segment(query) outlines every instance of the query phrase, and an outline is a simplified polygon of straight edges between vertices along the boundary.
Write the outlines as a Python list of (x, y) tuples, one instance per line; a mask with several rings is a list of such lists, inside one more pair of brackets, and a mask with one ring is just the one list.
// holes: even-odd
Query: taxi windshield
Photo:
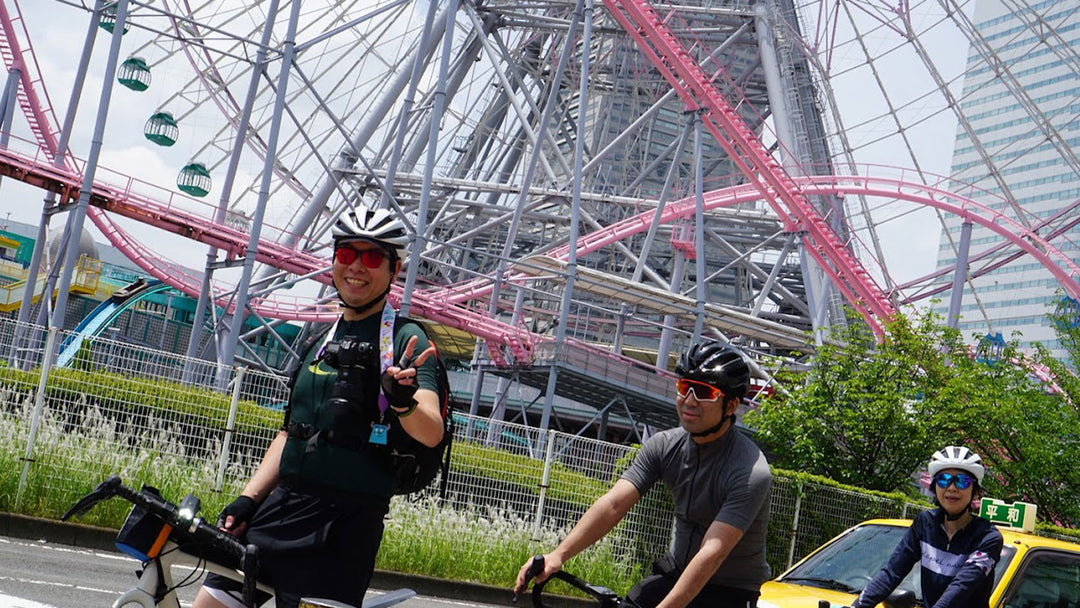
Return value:
[[(858, 594), (881, 569), (886, 563), (906, 531), (906, 527), (871, 524), (856, 527), (847, 534), (826, 546), (778, 579), (783, 582), (811, 586), (854, 594)], [(900, 583), (899, 588), (913, 591), (919, 605), (923, 605), (919, 573), (917, 563)], [(1004, 571), (1014, 552), (1013, 547), (1005, 546), (995, 570), (995, 586)]]

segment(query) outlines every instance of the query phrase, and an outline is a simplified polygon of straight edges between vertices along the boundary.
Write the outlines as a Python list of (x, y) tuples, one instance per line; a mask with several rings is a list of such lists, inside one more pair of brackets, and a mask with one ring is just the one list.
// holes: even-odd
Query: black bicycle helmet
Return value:
[(738, 350), (718, 342), (706, 342), (693, 345), (681, 355), (675, 369), (676, 373), (681, 377), (706, 383), (720, 388), (727, 397), (741, 398), (749, 392), (750, 370), (743, 355)]
[(398, 259), (405, 260), (409, 239), (404, 223), (390, 211), (385, 209), (372, 210), (359, 208), (342, 214), (331, 230), (335, 245), (349, 241), (358, 240), (370, 242), (382, 247)]

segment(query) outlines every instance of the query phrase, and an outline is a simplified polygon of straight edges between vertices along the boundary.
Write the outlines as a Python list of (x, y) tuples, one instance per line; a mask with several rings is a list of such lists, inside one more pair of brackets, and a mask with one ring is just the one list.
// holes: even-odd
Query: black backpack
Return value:
[[(443, 439), (434, 447), (429, 447), (412, 438), (402, 427), (396, 416), (389, 416), (389, 427), (387, 445), (395, 477), (393, 489), (393, 494), (404, 495), (418, 492), (428, 487), (441, 472), (440, 496), (445, 497), (447, 489), (452, 443), (455, 428), (453, 414), (455, 408), (446, 367), (441, 357), (435, 357), (437, 380), (441, 415), (443, 419)], [(302, 363), (316, 344), (320, 343), (330, 326), (324, 330), (315, 333), (302, 343), (297, 361), (286, 370), (289, 377), (287, 385), (290, 389), (295, 385)], [(423, 322), (399, 315), (395, 319), (394, 332), (395, 336), (403, 324), (415, 323), (433, 344)]]
[[(429, 447), (416, 440), (407, 433), (396, 416), (389, 416), (390, 424), (388, 440), (395, 475), (394, 494), (411, 494), (427, 488), (441, 472), (440, 489), (440, 496), (445, 497), (448, 481), (451, 450), (455, 427), (453, 417), (454, 405), (447, 370), (441, 357), (436, 357), (437, 380), (441, 415), (443, 420), (443, 438), (435, 447)], [(399, 315), (395, 322), (395, 334), (401, 325), (407, 323), (417, 324), (431, 342), (430, 336), (421, 322)]]

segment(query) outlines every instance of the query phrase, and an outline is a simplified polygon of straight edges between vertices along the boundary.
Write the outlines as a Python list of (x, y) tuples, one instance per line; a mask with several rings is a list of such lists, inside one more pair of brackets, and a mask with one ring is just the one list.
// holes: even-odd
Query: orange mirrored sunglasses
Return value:
[(679, 396), (686, 397), (692, 392), (698, 401), (711, 401), (716, 400), (722, 397), (723, 393), (719, 388), (702, 382), (681, 378), (676, 381), (676, 389)]

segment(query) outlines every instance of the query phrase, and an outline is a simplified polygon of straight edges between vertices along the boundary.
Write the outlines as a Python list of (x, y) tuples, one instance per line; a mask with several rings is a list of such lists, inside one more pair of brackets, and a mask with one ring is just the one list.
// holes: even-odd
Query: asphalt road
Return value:
[[(134, 560), (118, 553), (81, 548), (45, 541), (36, 541), (0, 536), (0, 608), (35, 608), (108, 607), (122, 593), (134, 585), (139, 564)], [(465, 607), (488, 608), (496, 605), (418, 595), (398, 605), (401, 608), (442, 608)], [(198, 587), (197, 581), (180, 590), (181, 606), (189, 607)], [(174, 577), (178, 582), (185, 574), (181, 568), (175, 568)], [(367, 597), (383, 593), (372, 589)], [(274, 608), (272, 601), (266, 605)]]

